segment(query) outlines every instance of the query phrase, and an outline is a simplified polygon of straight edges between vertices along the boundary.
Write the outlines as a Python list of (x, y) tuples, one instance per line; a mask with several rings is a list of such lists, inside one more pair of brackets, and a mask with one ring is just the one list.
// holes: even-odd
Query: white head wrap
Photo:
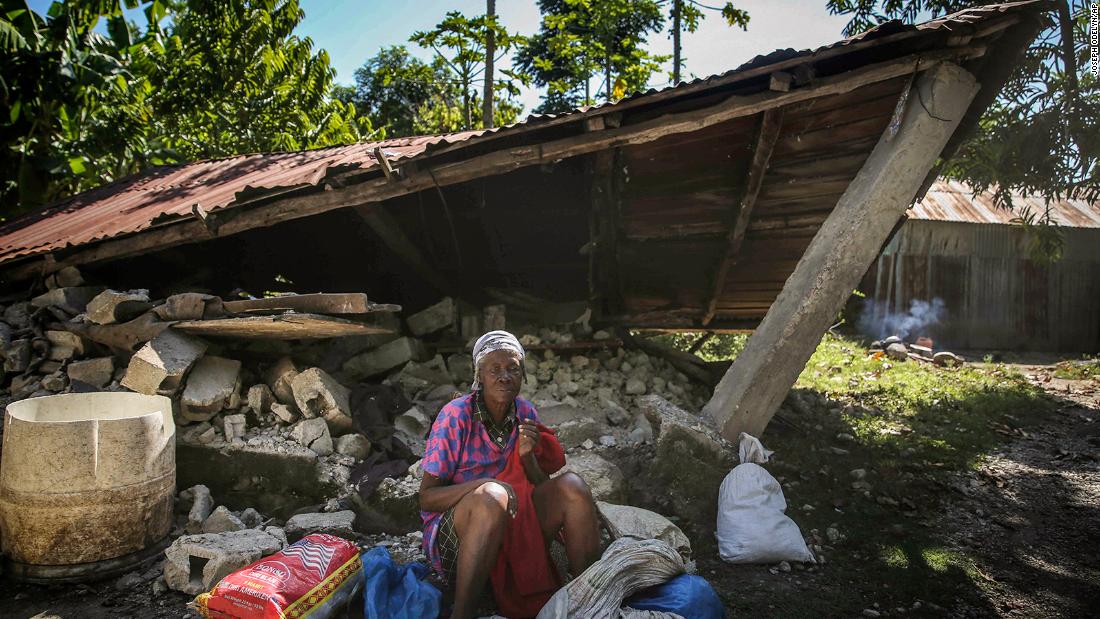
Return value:
[(474, 376), (471, 389), (477, 389), (480, 381), (479, 373), (481, 361), (491, 352), (498, 350), (509, 350), (518, 354), (521, 368), (525, 373), (524, 363), (525, 352), (518, 339), (511, 333), (499, 330), (486, 333), (475, 342), (472, 353), (474, 372)]

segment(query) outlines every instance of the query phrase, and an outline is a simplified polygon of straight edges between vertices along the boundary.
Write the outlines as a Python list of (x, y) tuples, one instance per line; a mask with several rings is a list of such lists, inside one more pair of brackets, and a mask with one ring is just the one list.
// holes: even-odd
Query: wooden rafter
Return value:
[(746, 235), (754, 207), (776, 143), (781, 130), (783, 113), (781, 108), (774, 108), (765, 111), (761, 117), (752, 158), (745, 180), (741, 197), (729, 232), (726, 250), (718, 265), (711, 289), (710, 299), (701, 322), (705, 327), (714, 319), (729, 271), (735, 265)]
[(395, 219), (380, 204), (354, 206), (355, 212), (362, 218), (386, 247), (405, 263), (426, 282), (440, 292), (448, 293), (453, 292), (454, 285), (434, 268), (429, 260), (417, 246), (409, 239)]

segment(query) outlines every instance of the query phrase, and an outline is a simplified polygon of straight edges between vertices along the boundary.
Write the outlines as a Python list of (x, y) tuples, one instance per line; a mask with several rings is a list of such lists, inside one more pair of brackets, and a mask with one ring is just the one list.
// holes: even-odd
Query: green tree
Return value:
[[(486, 51), (491, 41), (494, 51), (502, 57), (523, 40), (518, 35), (510, 33), (502, 26), (495, 14), (469, 17), (452, 10), (433, 30), (416, 32), (408, 39), (423, 48), (433, 50), (450, 72), (450, 78), (461, 94), (463, 128), (472, 129), (482, 125), (481, 121), (476, 121), (474, 111), (483, 107), (477, 103), (482, 98), (476, 84), (484, 82), (487, 65)], [(507, 79), (494, 80), (491, 90), (501, 101), (500, 109), (505, 110), (515, 109), (516, 104), (507, 98), (518, 96), (518, 87), (515, 82), (524, 78), (520, 75), (508, 70), (501, 70)]]
[(460, 92), (451, 79), (444, 60), (438, 57), (427, 63), (411, 55), (405, 46), (393, 46), (382, 49), (355, 71), (355, 87), (351, 93), (341, 90), (337, 95), (354, 104), (359, 114), (370, 119), (373, 126), (384, 128), (388, 136), (406, 136), (422, 133), (440, 133), (458, 130), (462, 124), (461, 114), (449, 112), (459, 108)]
[(681, 36), (683, 31), (694, 33), (705, 16), (704, 9), (719, 12), (726, 21), (728, 25), (740, 27), (743, 31), (747, 29), (750, 17), (747, 11), (736, 8), (731, 1), (720, 7), (707, 5), (695, 0), (660, 0), (660, 4), (669, 5), (669, 18), (671, 22), (670, 35), (673, 40), (673, 66), (671, 79), (673, 85), (680, 83), (683, 60), (682, 55)]
[[(1057, 0), (1051, 25), (1043, 30), (1027, 50), (995, 102), (983, 116), (974, 135), (960, 147), (945, 169), (945, 174), (964, 181), (979, 190), (992, 189), (999, 205), (1012, 208), (1011, 190), (1052, 199), (1069, 196), (1093, 200), (1100, 198), (1097, 158), (1100, 141), (1100, 80), (1088, 71), (1088, 2)], [(938, 16), (983, 3), (947, 0), (828, 0), (828, 8), (834, 13), (853, 15), (844, 32), (852, 35), (890, 18), (913, 21), (927, 14)], [(1022, 218), (1037, 232), (1034, 247), (1049, 258), (1056, 258), (1061, 252), (1061, 241), (1051, 226), (1049, 212)]]
[[(543, 17), (539, 30), (515, 55), (515, 65), (531, 76), (536, 84), (548, 88), (538, 112), (554, 113), (593, 103), (598, 97), (610, 102), (622, 98), (628, 92), (644, 89), (652, 75), (668, 57), (653, 54), (644, 48), (649, 34), (663, 30), (665, 21), (659, 0), (539, 0), (539, 7)], [(592, 93), (591, 80), (594, 76), (601, 78), (596, 93)]]

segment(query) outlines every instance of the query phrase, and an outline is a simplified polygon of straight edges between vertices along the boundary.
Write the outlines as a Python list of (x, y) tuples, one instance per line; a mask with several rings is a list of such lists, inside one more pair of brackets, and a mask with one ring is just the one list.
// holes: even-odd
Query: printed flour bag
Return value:
[(325, 619), (334, 616), (334, 612), (343, 608), (362, 583), (362, 564), (358, 547), (349, 541), (328, 534), (312, 534), (278, 552), (226, 576), (210, 592), (201, 594), (195, 599), (194, 606), (201, 615), (209, 619), (293, 619), (298, 618)]

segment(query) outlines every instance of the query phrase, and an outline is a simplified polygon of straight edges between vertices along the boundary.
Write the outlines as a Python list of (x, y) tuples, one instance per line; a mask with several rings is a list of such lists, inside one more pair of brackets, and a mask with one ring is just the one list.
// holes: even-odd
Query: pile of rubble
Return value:
[(964, 358), (952, 352), (944, 350), (935, 351), (933, 340), (924, 336), (918, 337), (913, 343), (907, 343), (900, 336), (894, 335), (871, 343), (870, 352), (875, 355), (887, 357), (896, 361), (905, 361), (910, 359), (945, 367), (953, 367), (961, 365), (965, 362)]

